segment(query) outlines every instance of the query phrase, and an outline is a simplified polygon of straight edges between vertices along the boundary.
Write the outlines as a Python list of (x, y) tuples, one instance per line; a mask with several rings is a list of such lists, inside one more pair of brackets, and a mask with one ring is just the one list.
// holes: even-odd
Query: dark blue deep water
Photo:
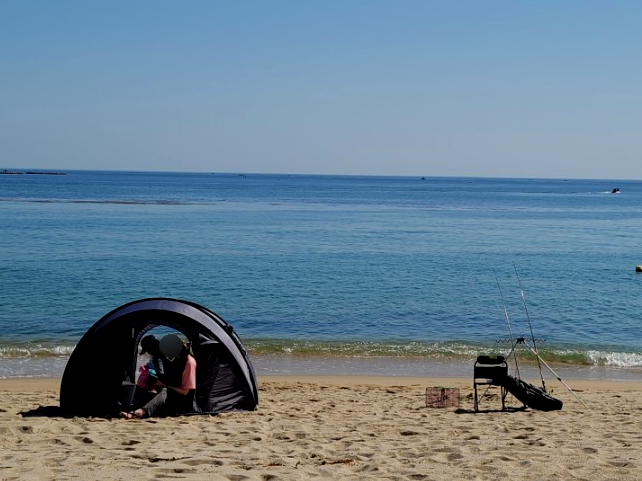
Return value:
[(211, 174), (67, 171), (64, 175), (0, 175), (0, 377), (29, 372), (29, 367), (66, 357), (84, 332), (103, 315), (124, 303), (146, 297), (174, 297), (202, 304), (232, 323), (252, 354), (303, 354), (467, 358), (482, 347), (495, 347), (508, 336), (502, 294), (514, 335), (531, 335), (516, 273), (520, 278), (535, 337), (546, 340), (540, 346), (549, 358), (560, 362), (633, 368), (642, 366), (642, 275), (634, 271), (642, 261), (642, 183), (629, 181)]

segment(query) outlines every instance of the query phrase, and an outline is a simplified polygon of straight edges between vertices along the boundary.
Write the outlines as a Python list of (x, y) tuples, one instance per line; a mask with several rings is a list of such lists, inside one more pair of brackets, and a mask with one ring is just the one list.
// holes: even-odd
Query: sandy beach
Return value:
[[(463, 378), (415, 378), (348, 376), (264, 376), (260, 378), (260, 408), (254, 412), (133, 420), (63, 417), (58, 410), (59, 379), (21, 379), (0, 381), (0, 480), (89, 479), (204, 479), (227, 480), (373, 479), (436, 480), (471, 479), (481, 480), (510, 479), (642, 480), (642, 383), (586, 380), (568, 381), (589, 407), (581, 406), (563, 386), (550, 381), (549, 392), (565, 402), (563, 410), (554, 412), (524, 411), (496, 411), (501, 406), (495, 392), (480, 405), (485, 412), (474, 413), (471, 381)], [(426, 388), (436, 386), (460, 388), (460, 408), (426, 408)], [(509, 395), (508, 404), (517, 408), (520, 404)]]

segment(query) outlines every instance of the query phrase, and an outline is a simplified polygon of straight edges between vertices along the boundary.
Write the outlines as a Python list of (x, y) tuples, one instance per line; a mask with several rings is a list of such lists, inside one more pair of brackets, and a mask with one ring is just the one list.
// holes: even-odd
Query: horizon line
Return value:
[(549, 180), (566, 181), (577, 180), (605, 182), (640, 182), (642, 179), (629, 179), (582, 177), (549, 177), (527, 176), (492, 175), (441, 175), (419, 174), (372, 174), (306, 173), (231, 171), (181, 170), (156, 170), (150, 169), (146, 170), (130, 169), (87, 169), (73, 168), (69, 169), (63, 168), (59, 169), (53, 168), (5, 168), (0, 169), (0, 175), (10, 174), (41, 173), (95, 172), (115, 173), (119, 172), (128, 173), (187, 174), (230, 175), (246, 176), (250, 175), (277, 176), (306, 176), (329, 177), (387, 177), (431, 179), (492, 179), (515, 180)]

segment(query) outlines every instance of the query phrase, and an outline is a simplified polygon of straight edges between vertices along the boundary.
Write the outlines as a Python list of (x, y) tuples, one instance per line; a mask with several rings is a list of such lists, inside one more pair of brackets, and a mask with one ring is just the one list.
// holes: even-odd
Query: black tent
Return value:
[(68, 413), (91, 416), (110, 415), (118, 411), (122, 393), (123, 381), (134, 381), (139, 343), (146, 332), (155, 327), (164, 326), (180, 332), (191, 342), (197, 364), (196, 377), (197, 386), (195, 391), (193, 413), (213, 413), (237, 410), (255, 410), (258, 404), (258, 391), (255, 374), (250, 360), (240, 340), (231, 326), (210, 310), (190, 302), (164, 298), (150, 298), (129, 303), (114, 310), (95, 323), (80, 340), (69, 359), (62, 378), (60, 394), (61, 409)]

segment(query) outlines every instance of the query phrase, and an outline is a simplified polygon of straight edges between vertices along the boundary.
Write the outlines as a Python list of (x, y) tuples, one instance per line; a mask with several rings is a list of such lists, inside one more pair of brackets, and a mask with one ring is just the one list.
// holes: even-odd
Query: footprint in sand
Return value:
[(86, 436), (75, 436), (74, 439), (85, 444), (92, 444), (94, 443), (93, 439), (90, 438)]
[(208, 458), (198, 458), (196, 459), (191, 459), (183, 461), (183, 464), (194, 467), (196, 466), (203, 465), (221, 467), (224, 463), (221, 461)]

